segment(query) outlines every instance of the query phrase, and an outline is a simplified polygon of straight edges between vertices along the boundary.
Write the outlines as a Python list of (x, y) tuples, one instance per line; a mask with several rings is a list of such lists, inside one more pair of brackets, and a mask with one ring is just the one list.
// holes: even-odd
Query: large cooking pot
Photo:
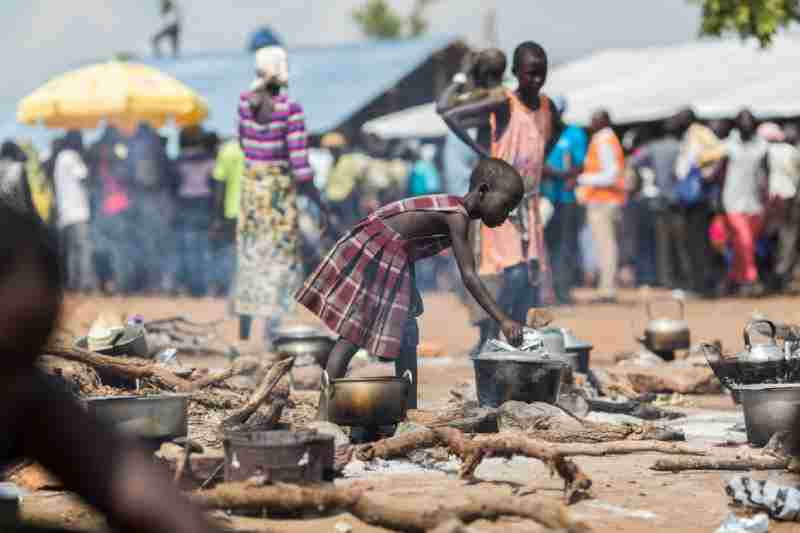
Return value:
[(405, 419), (407, 410), (407, 396), (413, 380), (411, 372), (407, 371), (400, 377), (376, 377), (331, 379), (325, 370), (322, 376), (322, 387), (320, 412), (327, 420), (339, 425), (367, 427), (372, 427), (392, 425)]
[(137, 437), (149, 439), (168, 439), (186, 436), (188, 429), (188, 402), (191, 395), (183, 394), (161, 394), (148, 396), (106, 396), (85, 398), (83, 402), (89, 412), (101, 418), (121, 431)]
[(553, 404), (557, 401), (564, 373), (569, 365), (563, 357), (548, 355), (545, 350), (537, 352), (494, 352), (482, 353), (473, 358), (479, 404), (483, 407), (497, 407), (510, 400), (526, 402), (543, 402)]
[(663, 300), (676, 302), (680, 309), (680, 318), (653, 318), (652, 302), (646, 303), (646, 310), (648, 321), (645, 330), (645, 335), (643, 339), (637, 339), (653, 352), (673, 352), (677, 350), (684, 350), (690, 348), (690, 331), (685, 318), (685, 307), (682, 300), (672, 298)]
[[(754, 446), (760, 447), (766, 445), (773, 434), (783, 431), (790, 431), (795, 427), (800, 416), (800, 383), (792, 384), (774, 384), (744, 385), (737, 388), (743, 407), (748, 441)], [(796, 442), (788, 442), (789, 448), (788, 452), (792, 455), (797, 455), (800, 450)]]
[(325, 367), (331, 350), (336, 342), (334, 338), (316, 328), (306, 325), (294, 325), (276, 330), (273, 342), (274, 351), (284, 357), (297, 356), (295, 357), (311, 356), (320, 366)]
[(588, 374), (590, 363), (590, 353), (593, 348), (593, 345), (576, 337), (570, 329), (566, 328), (561, 328), (565, 349), (568, 354), (577, 354), (577, 364), (576, 371), (584, 374)]

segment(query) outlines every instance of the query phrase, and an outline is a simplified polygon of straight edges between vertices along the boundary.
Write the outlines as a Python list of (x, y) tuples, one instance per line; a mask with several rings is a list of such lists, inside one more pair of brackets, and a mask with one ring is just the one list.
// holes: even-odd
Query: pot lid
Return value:
[(800, 390), (800, 383), (780, 383), (778, 384), (761, 384), (739, 385), (733, 385), (732, 388), (736, 390), (746, 390), (750, 391), (769, 390), (790, 390), (795, 389)]
[(300, 339), (319, 338), (321, 337), (328, 338), (332, 337), (326, 332), (318, 328), (304, 324), (298, 324), (289, 326), (282, 327), (275, 330), (274, 335), (276, 340), (281, 339)]
[(376, 376), (372, 377), (358, 377), (348, 378), (350, 377), (330, 379), (330, 384), (342, 384), (373, 383), (393, 383), (397, 382), (406, 383), (407, 381), (406, 377), (388, 376)]
[(547, 366), (557, 366), (562, 367), (568, 364), (566, 360), (563, 356), (551, 355), (543, 351), (530, 352), (517, 351), (513, 352), (483, 352), (472, 358), (477, 361), (510, 362), (528, 363), (539, 364)]
[(647, 331), (656, 331), (660, 332), (675, 331), (683, 331), (689, 329), (688, 324), (685, 320), (669, 318), (659, 318), (649, 321), (646, 327)]
[(576, 337), (574, 333), (570, 329), (566, 328), (561, 328), (561, 332), (564, 340), (565, 348), (568, 350), (589, 350), (593, 349), (593, 345), (587, 342)]

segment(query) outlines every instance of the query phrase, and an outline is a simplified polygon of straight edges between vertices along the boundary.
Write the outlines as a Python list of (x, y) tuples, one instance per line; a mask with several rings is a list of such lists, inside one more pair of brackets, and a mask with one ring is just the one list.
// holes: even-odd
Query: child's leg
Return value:
[(248, 315), (239, 315), (239, 336), (240, 340), (245, 341), (249, 340), (252, 324), (252, 316)]
[(277, 329), (281, 327), (282, 319), (280, 315), (273, 315), (265, 319), (264, 336), (264, 344), (266, 352), (272, 352), (273, 348), (273, 341), (275, 338)]
[(419, 342), (419, 329), (415, 318), (410, 318), (407, 324), (399, 356), (395, 361), (396, 377), (402, 377), (407, 370), (411, 372), (412, 382), (408, 390), (407, 401), (407, 409), (417, 409), (418, 387), (418, 372), (417, 349)]
[(525, 278), (520, 278), (514, 281), (518, 284), (515, 294), (516, 298), (511, 313), (512, 319), (526, 326), (528, 311), (533, 308), (540, 306), (540, 285), (533, 285), (530, 281), (529, 268), (539, 269), (539, 265), (538, 261), (533, 261), (524, 265), (524, 268), (519, 270), (524, 270)]
[(331, 379), (337, 379), (345, 376), (349, 362), (358, 350), (358, 346), (346, 339), (340, 337), (331, 351), (326, 368), (328, 374)]

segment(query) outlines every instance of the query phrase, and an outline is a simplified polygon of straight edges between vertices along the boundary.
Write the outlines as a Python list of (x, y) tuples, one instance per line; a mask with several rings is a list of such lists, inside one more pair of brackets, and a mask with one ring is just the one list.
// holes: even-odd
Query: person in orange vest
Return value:
[(626, 200), (624, 171), (625, 159), (621, 143), (611, 126), (611, 121), (608, 111), (600, 110), (593, 114), (590, 127), (592, 134), (582, 173), (578, 177), (577, 199), (586, 206), (587, 220), (600, 267), (598, 303), (611, 303), (616, 301), (616, 282), (620, 252), (618, 248), (622, 208)]

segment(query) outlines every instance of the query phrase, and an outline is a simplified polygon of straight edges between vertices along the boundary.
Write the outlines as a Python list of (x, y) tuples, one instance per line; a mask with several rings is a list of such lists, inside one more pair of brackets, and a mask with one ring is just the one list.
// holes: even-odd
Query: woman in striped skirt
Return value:
[(256, 52), (257, 77), (250, 90), (241, 95), (239, 106), (239, 138), (247, 162), (242, 184), (240, 216), (237, 228), (237, 279), (233, 297), (234, 309), (240, 319), (240, 340), (249, 339), (253, 316), (266, 318), (265, 338), (267, 351), (271, 349), (273, 333), (280, 323), (280, 318), (294, 307), (293, 295), (303, 282), (303, 275), (298, 224), (297, 195), (304, 194), (322, 208), (319, 194), (313, 183), (313, 173), (308, 161), (306, 131), (302, 106), (281, 91), (288, 83), (288, 65), (286, 53), (280, 46), (264, 47)]

